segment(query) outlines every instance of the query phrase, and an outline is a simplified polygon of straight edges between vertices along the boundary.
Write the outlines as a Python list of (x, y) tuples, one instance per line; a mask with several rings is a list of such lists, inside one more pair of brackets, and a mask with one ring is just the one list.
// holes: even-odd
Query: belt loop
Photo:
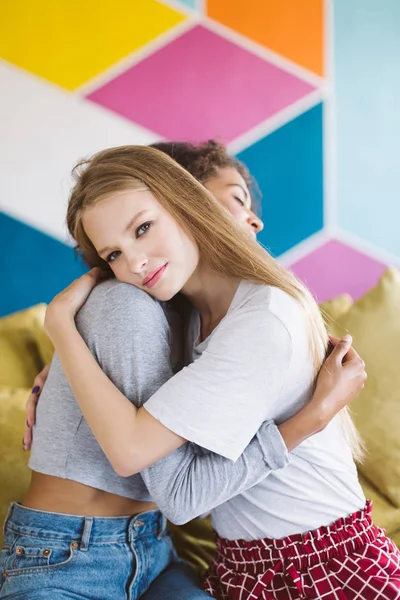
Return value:
[(3, 533), (5, 536), (7, 525), (12, 513), (13, 508), (15, 503), (11, 503), (8, 508), (7, 514), (3, 524)]
[(160, 540), (164, 534), (164, 533), (166, 529), (166, 518), (161, 512), (158, 519), (158, 529), (157, 534), (156, 536), (158, 540)]
[(80, 543), (80, 550), (83, 551), (87, 551), (90, 539), (91, 531), (93, 522), (93, 518), (91, 517), (85, 517), (84, 520), (84, 524), (83, 531)]

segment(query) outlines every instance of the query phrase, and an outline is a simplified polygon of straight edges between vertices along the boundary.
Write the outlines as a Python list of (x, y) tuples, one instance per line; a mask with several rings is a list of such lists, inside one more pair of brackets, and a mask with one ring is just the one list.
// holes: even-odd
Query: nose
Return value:
[(148, 263), (148, 260), (146, 256), (142, 254), (141, 255), (133, 254), (127, 256), (127, 262), (129, 270), (132, 274), (138, 275), (143, 274), (143, 271), (145, 271)]
[(262, 231), (264, 227), (264, 223), (263, 222), (253, 211), (249, 211), (249, 215), (247, 221), (247, 222), (254, 232), (256, 234)]

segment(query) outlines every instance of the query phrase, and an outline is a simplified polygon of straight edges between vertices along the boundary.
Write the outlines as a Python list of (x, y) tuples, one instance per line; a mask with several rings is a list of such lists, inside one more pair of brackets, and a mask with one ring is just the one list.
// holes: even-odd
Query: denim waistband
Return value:
[(160, 538), (166, 530), (166, 520), (159, 510), (146, 511), (133, 516), (113, 517), (98, 517), (71, 515), (37, 510), (14, 503), (10, 506), (4, 525), (4, 531), (12, 531), (18, 534), (56, 540), (68, 540), (77, 542), (81, 550), (86, 549), (89, 544), (98, 544), (110, 542), (126, 542), (145, 535), (153, 535)]

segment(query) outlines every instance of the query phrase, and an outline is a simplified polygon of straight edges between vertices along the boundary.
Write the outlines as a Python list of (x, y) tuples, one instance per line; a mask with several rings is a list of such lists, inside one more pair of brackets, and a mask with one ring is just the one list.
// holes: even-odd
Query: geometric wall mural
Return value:
[(262, 215), (265, 226), (259, 237), (260, 242), (269, 249), (274, 256), (279, 256), (313, 234), (321, 230), (323, 225), (323, 105), (320, 103), (266, 136), (238, 154), (238, 158), (246, 164), (255, 178), (262, 194)]
[(291, 265), (292, 270), (305, 282), (309, 288), (321, 302), (328, 300), (345, 291), (355, 300), (362, 296), (366, 290), (374, 286), (386, 268), (385, 264), (347, 245), (336, 240), (330, 240)]
[(75, 278), (83, 274), (86, 270), (72, 248), (61, 242), (7, 215), (0, 213), (0, 233), (3, 251), (3, 256), (1, 261), (2, 271), (2, 282), (1, 305), (3, 315), (43, 302), (49, 302), (59, 291), (65, 287)]
[(136, 1), (124, 0), (113, 0), (113, 2), (98, 2), (98, 0), (86, 0), (82, 3), (70, 2), (55, 3), (51, 0), (21, 0), (8, 3), (0, 23), (0, 55), (11, 63), (60, 86), (68, 90), (74, 90), (103, 72), (125, 57), (138, 50), (185, 19), (185, 15), (155, 0)]
[(320, 301), (346, 291), (356, 298), (375, 283), (387, 264), (400, 265), (400, 219), (398, 142), (400, 138), (398, 62), (400, 58), (400, 3), (395, 0), (284, 0), (104, 0), (88, 0), (82, 4), (21, 0), (8, 3), (0, 22), (0, 132), (0, 236), (11, 260), (2, 261), (2, 292), (0, 296), (0, 316), (39, 302), (46, 302), (85, 269), (76, 259), (64, 225), (72, 165), (79, 159), (107, 147), (125, 144), (149, 144), (159, 139), (200, 140), (217, 137), (250, 168), (262, 194), (261, 210), (265, 225), (258, 240), (305, 281)]
[(386, 0), (382, 3), (372, 0), (337, 0), (334, 5), (335, 28), (334, 32), (336, 81), (335, 85), (337, 164), (337, 221), (340, 229), (384, 252), (386, 260), (394, 260), (400, 256), (400, 189), (399, 184), (400, 162), (400, 127), (399, 106), (400, 84), (400, 3), (396, 0)]
[(245, 36), (250, 39), (308, 69), (319, 75), (323, 75), (324, 67), (324, 0), (266, 0), (262, 3), (258, 0), (230, 0), (207, 0), (207, 14), (211, 17)]
[(160, 49), (137, 63), (89, 95), (89, 99), (168, 139), (187, 139), (197, 141), (217, 136), (229, 142), (289, 106), (315, 89), (312, 85), (201, 25), (197, 25)]

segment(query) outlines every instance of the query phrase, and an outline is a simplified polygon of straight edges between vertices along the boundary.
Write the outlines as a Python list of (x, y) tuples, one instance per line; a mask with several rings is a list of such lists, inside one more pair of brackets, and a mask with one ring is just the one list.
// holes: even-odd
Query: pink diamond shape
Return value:
[(92, 100), (145, 127), (168, 139), (182, 139), (198, 141), (213, 137), (218, 137), (228, 142), (314, 90), (313, 86), (201, 26), (196, 26), (172, 42), (134, 66), (88, 96)]
[(376, 284), (388, 266), (356, 250), (336, 240), (332, 240), (292, 265), (291, 270), (303, 281), (307, 284), (308, 288), (312, 291), (319, 302), (323, 302), (343, 293), (349, 293), (355, 301)]

